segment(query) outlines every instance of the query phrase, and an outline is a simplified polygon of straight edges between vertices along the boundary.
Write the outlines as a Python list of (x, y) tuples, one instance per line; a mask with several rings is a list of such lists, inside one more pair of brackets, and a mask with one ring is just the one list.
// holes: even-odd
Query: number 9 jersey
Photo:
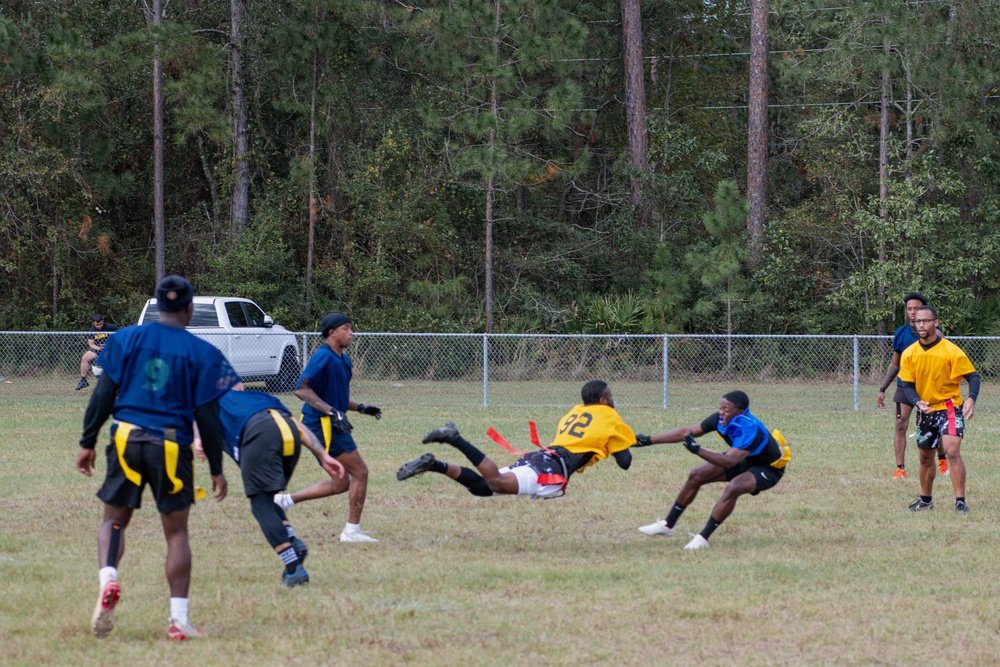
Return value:
[(600, 403), (586, 405), (581, 404), (576, 406), (560, 419), (557, 434), (550, 447), (561, 447), (574, 454), (593, 453), (593, 457), (582, 467), (588, 467), (609, 456), (627, 449), (636, 442), (635, 433), (622, 419), (614, 408)]

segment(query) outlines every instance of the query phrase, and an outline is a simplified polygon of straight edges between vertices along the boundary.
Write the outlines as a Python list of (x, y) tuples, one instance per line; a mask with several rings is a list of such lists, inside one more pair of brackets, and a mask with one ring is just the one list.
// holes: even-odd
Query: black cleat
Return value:
[(955, 509), (957, 513), (965, 515), (969, 513), (969, 508), (965, 501), (959, 500), (955, 504)]
[(81, 377), (78, 383), (74, 389), (78, 391), (89, 386), (89, 383), (85, 377)]
[(934, 508), (933, 502), (926, 502), (920, 499), (917, 500), (917, 501), (908, 506), (908, 510), (916, 512), (917, 511), (929, 510)]
[(432, 453), (425, 453), (419, 457), (402, 465), (398, 470), (396, 475), (398, 481), (403, 481), (412, 477), (430, 470), (436, 460)]
[(426, 444), (433, 442), (448, 443), (459, 434), (456, 424), (451, 421), (443, 426), (430, 432), (423, 438), (422, 443)]

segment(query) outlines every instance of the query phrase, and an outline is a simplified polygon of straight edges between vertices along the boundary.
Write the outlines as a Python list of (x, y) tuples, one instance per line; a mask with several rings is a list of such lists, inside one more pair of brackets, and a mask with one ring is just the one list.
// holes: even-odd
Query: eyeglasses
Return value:
[(932, 323), (936, 321), (936, 319), (915, 319), (914, 322), (916, 324), (928, 324)]

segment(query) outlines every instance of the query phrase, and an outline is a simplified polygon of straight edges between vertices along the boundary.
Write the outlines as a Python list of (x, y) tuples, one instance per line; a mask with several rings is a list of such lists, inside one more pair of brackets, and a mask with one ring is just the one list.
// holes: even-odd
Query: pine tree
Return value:
[(483, 192), (484, 222), (484, 306), (486, 331), (492, 331), (494, 313), (493, 226), (505, 207), (504, 197), (520, 186), (528, 188), (545, 184), (573, 166), (573, 155), (563, 147), (575, 110), (580, 108), (580, 89), (572, 75), (574, 64), (561, 61), (580, 56), (587, 32), (582, 23), (563, 8), (559, 0), (459, 0), (423, 13), (414, 27), (428, 38), (412, 56), (428, 79), (426, 92), (439, 91), (420, 106), (426, 120), (441, 128), (446, 157), (453, 177)]

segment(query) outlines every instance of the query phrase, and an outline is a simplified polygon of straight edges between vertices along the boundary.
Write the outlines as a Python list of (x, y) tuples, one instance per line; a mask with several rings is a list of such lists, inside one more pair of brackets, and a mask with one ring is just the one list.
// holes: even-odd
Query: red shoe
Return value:
[(170, 619), (170, 626), (167, 635), (168, 640), (181, 641), (204, 637), (205, 635), (192, 626), (189, 622), (182, 622), (175, 619)]
[(904, 468), (897, 467), (897, 468), (893, 475), (893, 478), (907, 478), (907, 473)]
[(938, 459), (938, 467), (939, 473), (943, 476), (947, 476), (950, 474), (949, 467), (947, 459)]
[(104, 638), (111, 632), (114, 626), (113, 611), (121, 596), (120, 586), (116, 580), (109, 580), (102, 589), (92, 617), (91, 629), (95, 637)]

